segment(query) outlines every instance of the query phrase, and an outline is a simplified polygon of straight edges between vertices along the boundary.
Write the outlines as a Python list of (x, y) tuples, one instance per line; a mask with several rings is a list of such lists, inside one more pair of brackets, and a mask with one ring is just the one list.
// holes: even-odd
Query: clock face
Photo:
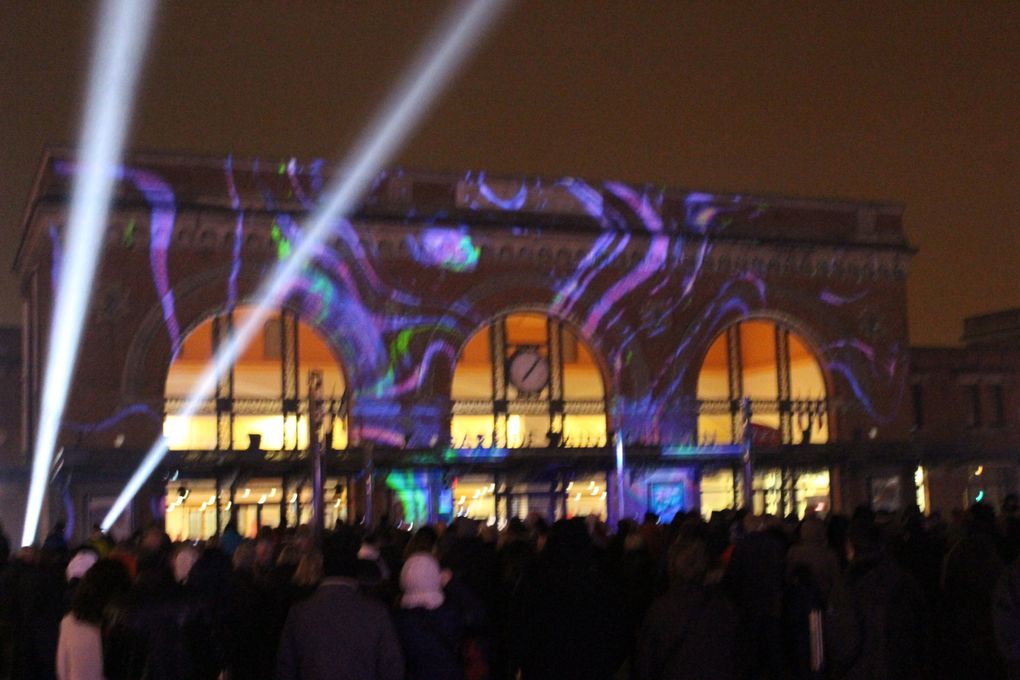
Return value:
[(519, 350), (511, 357), (509, 367), (509, 380), (517, 389), (523, 392), (534, 393), (539, 391), (545, 387), (549, 379), (549, 363), (537, 350), (529, 348)]

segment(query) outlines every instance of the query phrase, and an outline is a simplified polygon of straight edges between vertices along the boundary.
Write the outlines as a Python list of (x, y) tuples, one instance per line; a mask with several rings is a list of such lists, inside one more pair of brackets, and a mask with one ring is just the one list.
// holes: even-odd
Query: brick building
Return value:
[(911, 353), (912, 440), (921, 460), (929, 471), (927, 489), (934, 507), (958, 507), (981, 500), (999, 507), (1005, 495), (1018, 492), (1017, 468), (1020, 463), (1020, 318), (1020, 310), (1013, 309), (969, 318), (964, 320), (963, 347), (953, 348), (913, 347)]
[[(329, 521), (367, 514), (419, 522), (462, 513), (496, 522), (524, 513), (628, 515), (741, 505), (744, 445), (750, 443), (755, 509), (782, 514), (872, 504), (897, 508), (926, 498), (917, 465), (936, 451), (922, 446), (912, 410), (941, 358), (924, 350), (910, 362), (906, 321), (906, 279), (912, 252), (904, 238), (899, 205), (709, 193), (573, 179), (512, 178), (391, 171), (382, 173), (349, 220), (342, 220), (237, 363), (202, 399), (197, 415), (179, 413), (213, 350), (250, 316), (256, 286), (293, 247), (329, 178), (320, 165), (152, 155), (131, 157), (121, 170), (103, 258), (60, 441), (63, 449), (43, 524), (70, 513), (79, 534), (100, 517), (153, 442), (165, 435), (170, 451), (134, 502), (123, 527), (159, 517), (176, 537), (212, 535), (232, 513), (244, 529), (307, 520), (311, 492), (307, 459), (310, 374), (322, 380)], [(26, 211), (16, 263), (25, 303), (23, 409), (26, 432), (34, 432), (40, 373), (74, 160), (68, 153), (47, 154)], [(7, 467), (25, 469), (28, 446), (6, 453)], [(998, 392), (981, 392), (990, 418)]]

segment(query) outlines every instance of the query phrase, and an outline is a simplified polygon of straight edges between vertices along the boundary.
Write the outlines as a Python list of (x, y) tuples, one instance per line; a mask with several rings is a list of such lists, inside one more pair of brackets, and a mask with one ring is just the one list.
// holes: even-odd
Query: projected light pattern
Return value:
[[(685, 199), (682, 222), (662, 210), (662, 192), (612, 182), (597, 186), (571, 178), (551, 185), (517, 183), (514, 206), (524, 197), (529, 205), (545, 204), (540, 194), (550, 186), (565, 189), (574, 200), (573, 211), (596, 218), (604, 232), (593, 237), (570, 273), (549, 272), (550, 316), (576, 320), (583, 337), (596, 338), (616, 330), (620, 338), (605, 357), (617, 373), (626, 369), (634, 356), (628, 345), (635, 339), (661, 336), (671, 316), (689, 307), (715, 234), (723, 233), (735, 214), (750, 220), (769, 212), (760, 202), (751, 207), (699, 193)], [(337, 349), (355, 378), (352, 387), (355, 405), (370, 400), (393, 400), (418, 391), (438, 366), (450, 369), (462, 344), (485, 320), (468, 295), (437, 311), (414, 289), (406, 289), (379, 275), (386, 267), (377, 254), (367, 252), (356, 227), (348, 218), (334, 220), (327, 243), (316, 244), (307, 262), (290, 283), (287, 299), (300, 306), (302, 317)], [(768, 307), (768, 285), (763, 277), (747, 271), (724, 282), (674, 349), (665, 370), (655, 374), (650, 397), (618, 399), (617, 413), (636, 434), (677, 406), (668, 396), (678, 394), (690, 371), (698, 370), (700, 339), (720, 333), (732, 321)], [(882, 357), (873, 345), (858, 338), (844, 338), (817, 348), (830, 371), (844, 375), (865, 411), (877, 419), (888, 420), (891, 408), (870, 398), (876, 384), (900, 388), (903, 360), (892, 347)], [(442, 227), (442, 214), (429, 219), (411, 214), (431, 225), (405, 236), (409, 255), (420, 268), (467, 275), (477, 269), (481, 252), (476, 234), (464, 224)], [(320, 205), (323, 182), (319, 162), (304, 166), (293, 160), (257, 165), (249, 172), (266, 209), (299, 200), (302, 206)], [(168, 334), (174, 337), (173, 295), (166, 280), (166, 244), (172, 239), (172, 228), (154, 227), (150, 248), (156, 286), (164, 305)], [(235, 305), (246, 216), (238, 195), (232, 160), (225, 161), (228, 194), (237, 220), (225, 306)], [(154, 221), (164, 225), (175, 210), (167, 202), (174, 190), (152, 174), (126, 168), (121, 175), (147, 192)], [(306, 238), (293, 213), (277, 211), (271, 232), (279, 260), (286, 261)], [(359, 439), (392, 445), (407, 435), (397, 426), (366, 425)], [(868, 290), (837, 291), (826, 287), (818, 299), (824, 305), (845, 306), (864, 300)], [(654, 296), (660, 306), (642, 315), (639, 324), (623, 318), (632, 301)], [(272, 184), (258, 180), (267, 164), (287, 177), (289, 190), (277, 199)], [(471, 199), (472, 208), (483, 212), (508, 206), (489, 189)], [(377, 186), (398, 174), (377, 174), (372, 181)], [(414, 432), (417, 441), (433, 439), (437, 432)], [(381, 300), (387, 301), (385, 314), (379, 312)], [(681, 443), (690, 438), (673, 432)], [(612, 283), (604, 282), (612, 267)]]
[[(297, 198), (302, 205), (320, 205), (323, 199), (310, 170), (292, 159), (280, 164), (291, 189), (277, 199), (269, 182), (258, 183), (265, 210), (274, 205), (275, 216), (271, 231), (278, 261), (287, 262), (299, 248), (310, 252), (306, 263), (294, 274), (287, 292), (276, 298), (277, 304), (284, 299), (336, 349), (351, 377), (352, 441), (399, 448), (436, 446), (442, 416), (414, 419), (410, 428), (400, 400), (416, 394), (438, 370), (451, 371), (460, 348), (486, 319), (469, 292), (438, 310), (421, 288), (406, 286), (407, 277), (395, 276), (377, 252), (367, 250), (355, 223), (344, 217), (331, 221), (327, 238), (310, 248), (297, 216), (281, 208)], [(703, 267), (712, 248), (712, 237), (724, 232), (729, 221), (768, 214), (760, 203), (751, 208), (724, 201), (722, 207), (709, 205), (713, 199), (707, 194), (686, 202), (684, 222), (665, 214), (659, 192), (615, 183), (592, 185), (572, 178), (553, 185), (569, 190), (575, 212), (595, 217), (603, 232), (591, 235), (585, 252), (570, 271), (549, 269), (550, 316), (571, 320), (594, 347), (603, 350), (617, 378), (628, 369), (634, 356), (630, 342), (661, 336), (671, 316), (688, 309), (704, 277)], [(668, 424), (670, 415), (691, 405), (677, 398), (690, 372), (698, 370), (704, 339), (720, 334), (729, 324), (769, 308), (769, 284), (763, 276), (747, 271), (713, 282), (714, 294), (700, 309), (663, 368), (654, 374), (648, 395), (613, 398), (611, 418), (626, 429), (632, 442), (663, 442), (665, 456), (677, 460), (692, 454), (694, 418)], [(888, 422), (897, 407), (905, 364), (898, 346), (878, 346), (862, 338), (846, 337), (814, 348), (828, 372), (843, 377), (863, 410), (880, 423)], [(408, 220), (424, 221), (427, 226), (404, 236), (413, 267), (453, 277), (470, 275), (481, 266), (483, 232), (458, 221), (444, 227), (442, 214), (430, 218), (409, 214)], [(505, 449), (448, 449), (440, 462), (502, 460)], [(865, 300), (869, 290), (823, 290), (816, 303), (840, 308)], [(654, 297), (660, 305), (635, 321), (626, 309)], [(238, 237), (246, 228), (246, 213), (230, 189)], [(235, 240), (230, 280), (245, 266)], [(543, 201), (529, 192), (545, 190), (520, 183), (529, 206)], [(472, 200), (476, 210), (488, 211), (494, 208), (492, 197)], [(152, 471), (164, 452), (156, 448), (144, 470)], [(379, 186), (398, 174), (380, 173), (372, 181)], [(600, 344), (597, 339), (615, 333), (617, 344)], [(227, 290), (228, 305), (239, 295), (232, 283)]]
[(412, 234), (407, 237), (409, 250), (418, 263), (428, 267), (436, 267), (454, 272), (473, 271), (477, 266), (480, 249), (474, 245), (466, 227), (459, 229), (430, 228), (423, 231), (420, 237), (416, 239)]
[[(143, 196), (150, 208), (150, 227), (149, 252), (150, 266), (154, 285), (162, 307), (165, 326), (175, 353), (179, 350), (182, 337), (176, 316), (174, 297), (171, 289), (168, 261), (177, 208), (174, 192), (168, 183), (153, 173), (133, 168), (117, 167), (112, 173), (117, 180), (130, 182)], [(55, 172), (60, 176), (78, 178), (83, 174), (79, 164), (59, 160), (55, 165)], [(133, 238), (134, 221), (124, 238)]]
[(56, 289), (39, 410), (39, 416), (21, 545), (31, 545), (35, 540), (51, 464), (74, 370), (95, 273), (99, 259), (115, 182), (113, 171), (119, 161), (128, 124), (137, 76), (152, 20), (155, 4), (150, 0), (110, 0), (102, 5), (90, 73), (79, 146), (82, 169), (73, 183), (64, 247), (64, 257), (60, 264), (60, 286)]
[[(428, 523), (429, 515), (428, 498), (429, 478), (427, 473), (394, 470), (388, 473), (385, 482), (388, 488), (392, 490), (400, 501), (400, 507), (403, 513), (403, 522), (417, 527)], [(394, 522), (398, 518), (390, 517)]]
[[(550, 185), (518, 183), (513, 204), (545, 204), (539, 196), (549, 185), (564, 189), (575, 200), (571, 210), (596, 218), (604, 232), (592, 236), (587, 249), (570, 272), (549, 271), (550, 316), (573, 320), (587, 339), (616, 333), (619, 340), (607, 348), (607, 360), (617, 374), (627, 370), (633, 358), (630, 342), (661, 336), (673, 315), (689, 308), (713, 240), (736, 216), (751, 220), (769, 212), (760, 202), (750, 207), (698, 193), (685, 200), (682, 220), (665, 213), (661, 192), (612, 182), (597, 186), (571, 178)], [(301, 309), (301, 317), (337, 349), (352, 377), (353, 412), (365, 418), (351, 430), (354, 439), (389, 446), (434, 441), (440, 432), (421, 423), (412, 428), (391, 425), (401, 416), (365, 411), (367, 403), (394, 402), (421, 389), (438, 368), (451, 369), (461, 346), (485, 320), (468, 294), (439, 311), (416, 288), (408, 289), (379, 274), (387, 269), (377, 253), (367, 252), (356, 227), (348, 218), (334, 220), (327, 243), (318, 243), (292, 282), (286, 298)], [(691, 444), (693, 420), (670, 427), (653, 426), (678, 408), (677, 399), (691, 371), (698, 371), (703, 338), (714, 337), (733, 321), (769, 308), (769, 288), (764, 277), (749, 271), (733, 275), (719, 286), (675, 347), (663, 370), (655, 373), (648, 396), (614, 399), (614, 418), (638, 439)], [(831, 372), (844, 376), (865, 411), (880, 422), (888, 421), (894, 408), (871, 398), (877, 387), (901, 390), (903, 358), (894, 346), (881, 351), (861, 338), (844, 338), (818, 347), (819, 358)], [(279, 209), (295, 198), (308, 207), (322, 203), (320, 163), (303, 166), (292, 159), (279, 163), (256, 164), (251, 173), (265, 208), (276, 207), (271, 236), (281, 263), (307, 240), (295, 215)], [(431, 225), (405, 235), (408, 254), (421, 271), (440, 270), (453, 275), (473, 273), (480, 263), (479, 234), (462, 223), (442, 227), (442, 214), (430, 218), (410, 215)], [(226, 305), (237, 302), (236, 277), (242, 267), (240, 241), (246, 216), (237, 193), (231, 159), (226, 160), (229, 196), (236, 213), (236, 230)], [(865, 299), (868, 290), (837, 291), (826, 287), (817, 300), (824, 305), (846, 306)], [(492, 192), (478, 191), (471, 209), (487, 211), (509, 205)], [(278, 198), (272, 192), (281, 185), (256, 180), (268, 165), (287, 177), (289, 189)], [(624, 316), (627, 309), (645, 298), (655, 298), (660, 305), (634, 321)], [(399, 174), (380, 173), (372, 180), (376, 186)], [(151, 261), (163, 262), (159, 252)], [(125, 179), (138, 174), (125, 171)]]
[(243, 242), (245, 213), (241, 208), (240, 200), (233, 174), (233, 166), (232, 157), (228, 157), (225, 164), (226, 181), (232, 207), (236, 214), (235, 230), (227, 295), (226, 308), (229, 314), (236, 307), (237, 299), (237, 281), (241, 268), (241, 250)]
[(135, 404), (121, 409), (111, 417), (95, 423), (84, 423), (66, 422), (62, 423), (62, 428), (72, 432), (87, 433), (106, 431), (115, 427), (130, 416), (143, 415), (157, 423), (162, 423), (162, 415), (146, 404)]
[[(418, 61), (385, 102), (378, 117), (359, 140), (345, 163), (341, 165), (332, 183), (325, 188), (291, 254), (279, 261), (255, 295), (252, 313), (219, 348), (178, 415), (191, 418), (199, 409), (204, 395), (211, 391), (219, 377), (228, 371), (268, 318), (294, 291), (295, 283), (302, 280), (303, 274), (321, 251), (326, 240), (337, 235), (337, 223), (343, 223), (361, 196), (379, 177), (378, 169), (397, 149), (445, 86), (464, 57), (494, 20), (504, 4), (502, 0), (477, 0), (461, 7), (461, 12), (449, 16), (444, 25), (421, 53)], [(101, 524), (105, 528), (111, 526), (165, 454), (167, 444), (162, 440), (152, 448)], [(341, 239), (352, 245), (358, 241), (355, 234), (345, 240), (341, 229)], [(267, 206), (274, 210), (272, 196), (264, 194)], [(279, 164), (279, 175), (287, 175), (287, 164)], [(361, 251), (359, 243), (352, 249)]]

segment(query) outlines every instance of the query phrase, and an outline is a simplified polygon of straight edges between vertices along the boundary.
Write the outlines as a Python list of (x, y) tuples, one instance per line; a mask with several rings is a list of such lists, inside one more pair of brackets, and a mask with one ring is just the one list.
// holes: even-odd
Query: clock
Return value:
[(509, 360), (509, 380), (513, 386), (522, 392), (535, 393), (544, 388), (548, 382), (550, 373), (548, 360), (539, 353), (536, 348), (528, 347), (516, 351)]

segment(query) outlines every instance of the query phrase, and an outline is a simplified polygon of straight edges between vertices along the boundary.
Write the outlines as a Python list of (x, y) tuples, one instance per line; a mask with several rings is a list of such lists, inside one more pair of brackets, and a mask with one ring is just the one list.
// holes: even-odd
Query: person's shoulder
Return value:
[(375, 617), (381, 617), (390, 618), (390, 609), (377, 598), (358, 590), (354, 590), (351, 596), (353, 600), (357, 602), (357, 605), (360, 610)]

